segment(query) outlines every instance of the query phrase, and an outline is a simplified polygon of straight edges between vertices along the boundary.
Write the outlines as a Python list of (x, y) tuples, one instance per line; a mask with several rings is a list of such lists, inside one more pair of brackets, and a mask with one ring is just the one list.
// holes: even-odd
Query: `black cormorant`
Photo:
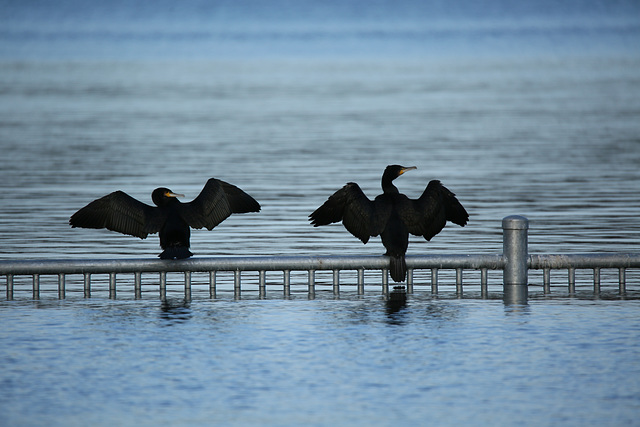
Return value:
[(122, 191), (116, 191), (90, 203), (71, 216), (69, 222), (72, 227), (94, 228), (98, 229), (103, 228), (145, 239), (148, 234), (159, 233), (160, 245), (164, 251), (158, 256), (162, 259), (182, 259), (190, 257), (190, 227), (212, 229), (234, 213), (259, 212), (261, 207), (258, 202), (236, 186), (211, 177), (198, 196), (192, 202), (182, 203), (176, 197), (185, 197), (166, 188), (156, 188), (152, 194), (152, 201), (157, 207), (150, 206), (135, 199)]
[(404, 167), (397, 165), (386, 166), (382, 179), (383, 193), (371, 202), (356, 183), (350, 182), (336, 192), (321, 206), (308, 216), (315, 227), (341, 221), (348, 231), (366, 244), (370, 237), (380, 235), (386, 250), (385, 255), (390, 256), (390, 274), (394, 281), (401, 282), (406, 278), (405, 254), (408, 247), (409, 233), (423, 237), (428, 241), (443, 229), (447, 221), (463, 226), (467, 223), (469, 216), (454, 194), (445, 187), (437, 180), (430, 181), (420, 198), (413, 200), (398, 191), (392, 181), (408, 170), (416, 169), (416, 167)]

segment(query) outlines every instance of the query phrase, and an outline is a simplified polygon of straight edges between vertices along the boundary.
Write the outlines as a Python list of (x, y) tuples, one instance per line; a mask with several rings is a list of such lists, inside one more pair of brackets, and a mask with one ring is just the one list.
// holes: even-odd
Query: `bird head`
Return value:
[(383, 179), (386, 178), (389, 180), (393, 180), (408, 171), (416, 169), (418, 168), (415, 166), (406, 167), (398, 165), (390, 165), (386, 167), (383, 175)]
[(154, 190), (152, 194), (152, 201), (159, 207), (166, 206), (170, 201), (175, 200), (179, 197), (184, 197), (184, 195), (182, 194), (173, 193), (170, 189), (162, 187)]

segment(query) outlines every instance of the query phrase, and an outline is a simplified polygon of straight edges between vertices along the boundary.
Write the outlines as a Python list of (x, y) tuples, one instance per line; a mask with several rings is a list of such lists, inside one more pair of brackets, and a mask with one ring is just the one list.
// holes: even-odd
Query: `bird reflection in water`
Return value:
[(191, 319), (193, 315), (189, 301), (184, 299), (176, 299), (170, 300), (164, 299), (161, 304), (160, 318), (168, 325), (179, 323), (183, 323)]
[(394, 286), (393, 290), (389, 294), (386, 303), (386, 313), (392, 323), (400, 323), (398, 316), (407, 306), (407, 296), (406, 291), (404, 286)]

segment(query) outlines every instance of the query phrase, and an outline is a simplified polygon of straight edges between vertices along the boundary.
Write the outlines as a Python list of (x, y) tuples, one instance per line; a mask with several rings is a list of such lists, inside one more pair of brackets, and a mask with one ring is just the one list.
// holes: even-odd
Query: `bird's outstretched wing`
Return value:
[(193, 201), (180, 205), (180, 214), (190, 227), (197, 228), (201, 228), (205, 227), (210, 230), (222, 222), (233, 213), (259, 212), (261, 208), (260, 204), (252, 197), (239, 188), (226, 182), (213, 178), (209, 179), (200, 193)]
[(308, 216), (311, 222), (315, 227), (319, 226), (342, 221), (346, 229), (353, 235), (362, 241), (363, 243), (367, 243), (370, 237), (379, 235), (383, 229), (385, 221), (384, 216), (389, 216), (385, 209), (380, 210), (377, 203), (368, 199), (359, 186), (355, 183), (348, 183), (343, 187), (332, 195), (325, 203)]
[(420, 198), (416, 200), (412, 200), (408, 198), (403, 198), (397, 206), (398, 212), (403, 221), (411, 234), (424, 236), (425, 240), (429, 240), (441, 231), (448, 220), (461, 226), (466, 225), (469, 215), (452, 192), (442, 185), (440, 181), (436, 180), (431, 180)]
[(159, 209), (141, 202), (121, 191), (116, 191), (92, 202), (79, 210), (71, 216), (69, 223), (72, 227), (93, 228), (98, 229), (103, 228), (145, 239), (148, 234), (158, 232), (164, 221), (164, 213)]

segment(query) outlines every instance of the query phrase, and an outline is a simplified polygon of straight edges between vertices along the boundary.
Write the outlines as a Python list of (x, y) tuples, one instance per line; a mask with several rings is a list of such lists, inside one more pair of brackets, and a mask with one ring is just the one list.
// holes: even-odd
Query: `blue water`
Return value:
[(528, 306), (506, 306), (499, 300), (468, 300), (422, 297), (411, 298), (405, 308), (393, 313), (379, 295), (360, 298), (304, 300), (195, 301), (188, 305), (180, 301), (55, 301), (2, 303), (3, 345), (0, 352), (3, 362), (0, 421), (5, 425), (383, 425), (637, 425), (640, 373), (638, 301), (598, 301), (567, 299), (531, 302)]
[(169, 1), (113, 2), (107, 3), (67, 0), (54, 3), (5, 1), (0, 3), (0, 56), (27, 58), (114, 58), (118, 59), (163, 58), (200, 59), (262, 57), (318, 57), (325, 56), (368, 57), (416, 55), (437, 58), (452, 56), (551, 53), (557, 55), (572, 55), (588, 52), (608, 55), (638, 50), (640, 8), (635, 0), (607, 2), (589, 0), (520, 2), (505, 0), (448, 2), (444, 1), (308, 1), (279, 0), (266, 2), (250, 0), (213, 2), (188, 0), (177, 3)]
[[(456, 194), (472, 216), (466, 228), (450, 226), (429, 242), (412, 237), (408, 253), (501, 253), (500, 221), (505, 215), (520, 214), (530, 217), (530, 253), (639, 252), (640, 202), (640, 5), (635, 1), (430, 1), (278, 1), (86, 2), (0, 1), (0, 177), (0, 259), (154, 258), (159, 251), (156, 235), (142, 240), (102, 230), (71, 229), (66, 222), (75, 209), (118, 188), (149, 204), (152, 189), (162, 184), (192, 199), (212, 175), (238, 185), (262, 203), (262, 213), (233, 216), (212, 231), (194, 230), (191, 247), (196, 256), (307, 255), (377, 255), (383, 251), (378, 238), (364, 246), (338, 225), (316, 230), (309, 226), (306, 216), (344, 183), (356, 180), (370, 198), (378, 194), (381, 171), (391, 162), (419, 167), (395, 181), (402, 192), (416, 198), (430, 179), (439, 179)], [(347, 285), (334, 297), (330, 277), (319, 274), (315, 300), (305, 293), (306, 273), (291, 274), (292, 297), (282, 298), (282, 274), (269, 273), (267, 298), (259, 300), (254, 277), (243, 277), (242, 298), (234, 298), (231, 275), (221, 274), (217, 298), (210, 300), (206, 278), (194, 274), (192, 300), (184, 302), (180, 277), (170, 276), (167, 302), (158, 299), (157, 278), (143, 277), (143, 299), (134, 299), (131, 277), (119, 278), (117, 300), (108, 300), (106, 278), (95, 277), (92, 299), (83, 299), (82, 277), (67, 278), (67, 300), (57, 300), (57, 277), (41, 277), (41, 300), (32, 300), (31, 277), (15, 277), (14, 301), (0, 301), (0, 425), (581, 425), (638, 425), (640, 410), (640, 343), (639, 270), (627, 270), (627, 295), (617, 294), (617, 271), (602, 270), (602, 294), (593, 297), (591, 272), (577, 271), (577, 294), (568, 297), (566, 271), (552, 274), (552, 295), (542, 295), (540, 272), (531, 272), (528, 305), (506, 305), (501, 298), (500, 273), (490, 271), (490, 298), (480, 299), (478, 272), (466, 272), (463, 296), (455, 294), (455, 273), (441, 271), (439, 294), (431, 294), (429, 272), (416, 272), (415, 291), (404, 306), (392, 306), (380, 292), (379, 274), (367, 274), (364, 297)]]

